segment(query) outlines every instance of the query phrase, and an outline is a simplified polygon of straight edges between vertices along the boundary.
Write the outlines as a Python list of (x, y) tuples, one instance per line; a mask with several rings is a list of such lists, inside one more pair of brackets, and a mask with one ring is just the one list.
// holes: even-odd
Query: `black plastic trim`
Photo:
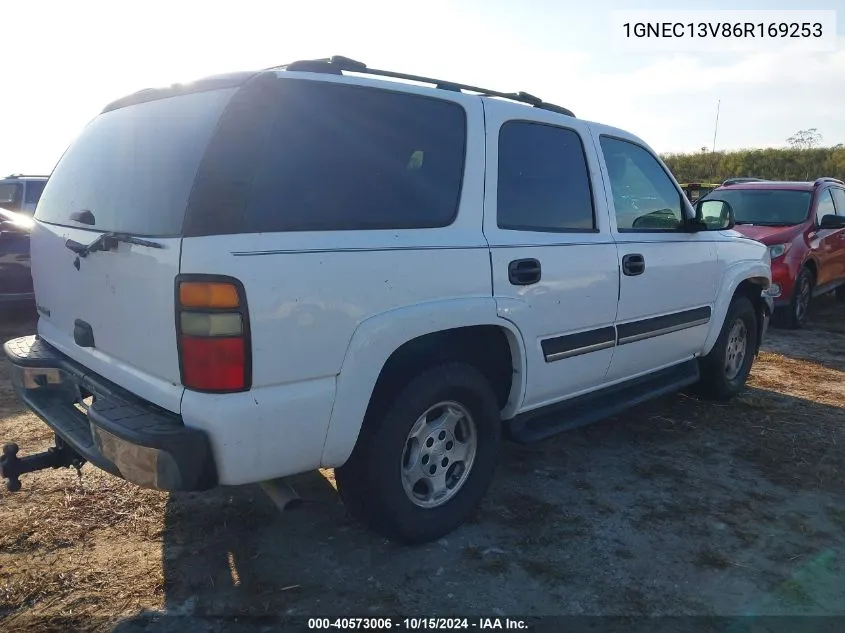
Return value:
[(580, 396), (521, 414), (505, 423), (505, 430), (509, 437), (518, 443), (529, 444), (545, 439), (554, 435), (605, 419), (630, 407), (663, 395), (677, 391), (698, 381), (700, 374), (697, 359), (691, 360), (633, 379)]
[(697, 308), (617, 325), (618, 344), (621, 345), (658, 336), (682, 329), (693, 327), (709, 322), (712, 311), (709, 306)]
[[(5, 355), (14, 367), (56, 369), (65, 374), (64, 383), (32, 390), (15, 387), (18, 397), (79, 455), (92, 464), (116, 476), (124, 477), (115, 464), (103, 455), (92, 436), (92, 427), (100, 428), (131, 444), (166, 451), (178, 466), (179, 479), (160, 481), (162, 490), (207, 490), (218, 485), (217, 470), (208, 436), (204, 431), (184, 426), (181, 416), (142, 399), (71, 359), (35, 335), (7, 341), (4, 345)], [(95, 397), (86, 414), (73, 405), (74, 400), (87, 393)]]
[(551, 362), (609, 348), (615, 346), (616, 340), (616, 330), (614, 326), (607, 326), (598, 329), (546, 339), (541, 342), (541, 346), (546, 362)]
[(481, 87), (417, 75), (369, 68), (365, 63), (342, 56), (333, 56), (329, 58), (306, 60), (299, 60), (283, 65), (272, 67), (265, 70), (282, 70), (292, 72), (309, 72), (325, 74), (341, 75), (345, 72), (349, 72), (425, 83), (446, 91), (476, 93), (482, 96), (503, 98), (575, 118), (574, 113), (568, 108), (544, 101), (540, 98), (523, 91), (508, 93), (491, 90)]

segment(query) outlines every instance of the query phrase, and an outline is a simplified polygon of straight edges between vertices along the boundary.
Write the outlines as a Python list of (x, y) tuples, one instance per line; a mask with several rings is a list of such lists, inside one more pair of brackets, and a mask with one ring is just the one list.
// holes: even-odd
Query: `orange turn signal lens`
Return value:
[(179, 286), (179, 297), (181, 306), (195, 308), (238, 308), (240, 303), (237, 289), (233, 284), (217, 282), (181, 282)]

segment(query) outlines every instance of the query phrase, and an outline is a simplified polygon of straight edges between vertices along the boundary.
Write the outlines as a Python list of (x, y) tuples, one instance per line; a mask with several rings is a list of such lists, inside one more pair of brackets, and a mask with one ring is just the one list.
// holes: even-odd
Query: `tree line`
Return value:
[(679, 182), (712, 182), (719, 183), (730, 177), (755, 177), (774, 180), (812, 180), (824, 176), (845, 180), (845, 146), (840, 144), (833, 147), (816, 147), (802, 148), (797, 146), (781, 149), (756, 149), (726, 152), (707, 152), (684, 154), (666, 154), (662, 157)]

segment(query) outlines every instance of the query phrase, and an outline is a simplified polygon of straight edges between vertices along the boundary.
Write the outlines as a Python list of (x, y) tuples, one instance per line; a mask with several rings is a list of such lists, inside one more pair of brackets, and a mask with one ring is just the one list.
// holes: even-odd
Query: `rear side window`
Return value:
[(225, 89), (176, 96), (120, 108), (100, 115), (89, 124), (60, 160), (47, 183), (38, 205), (36, 218), (45, 222), (84, 228), (88, 225), (71, 220), (71, 215), (84, 210), (90, 211), (94, 218), (93, 229), (123, 232), (145, 236), (175, 236), (180, 234), (188, 198), (198, 166), (221, 114), (235, 89)]
[(46, 181), (28, 181), (26, 186), (25, 203), (30, 204), (37, 204), (45, 187)]
[(537, 123), (521, 121), (511, 121), (504, 124), (500, 130), (497, 199), (497, 222), (500, 229), (557, 232), (593, 230), (595, 226), (592, 196), (586, 159), (580, 136), (573, 130)]
[(186, 231), (187, 235), (264, 232), (426, 228), (447, 226), (454, 220), (458, 207), (464, 167), (466, 124), (464, 108), (452, 102), (404, 93), (323, 82), (274, 78), (247, 86), (236, 96), (225, 113), (203, 163), (191, 201)]

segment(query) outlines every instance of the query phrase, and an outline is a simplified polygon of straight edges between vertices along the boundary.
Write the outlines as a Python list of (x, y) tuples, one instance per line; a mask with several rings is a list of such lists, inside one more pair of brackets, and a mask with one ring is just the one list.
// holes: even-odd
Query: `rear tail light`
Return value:
[(220, 393), (244, 391), (251, 387), (251, 346), (249, 336), (249, 320), (244, 289), (241, 283), (235, 279), (221, 276), (184, 275), (177, 278), (176, 286), (177, 312), (176, 319), (182, 385), (191, 390)]

